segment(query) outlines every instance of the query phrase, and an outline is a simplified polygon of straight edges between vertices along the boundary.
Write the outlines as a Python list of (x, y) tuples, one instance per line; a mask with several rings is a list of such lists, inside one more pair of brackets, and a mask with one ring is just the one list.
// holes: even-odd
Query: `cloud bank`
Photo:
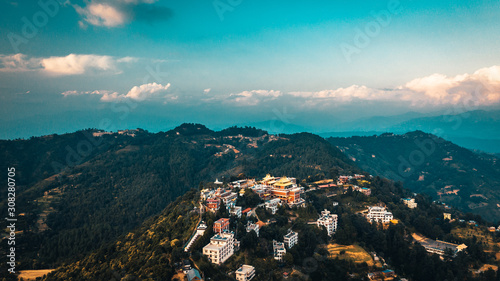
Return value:
[(336, 106), (346, 104), (354, 104), (358, 102), (401, 102), (415, 108), (465, 105), (482, 106), (488, 106), (500, 103), (500, 66), (493, 66), (488, 68), (482, 68), (471, 74), (464, 74), (450, 77), (442, 74), (434, 74), (424, 77), (415, 79), (401, 86), (391, 89), (376, 89), (365, 86), (354, 85), (344, 88), (311, 92), (303, 91), (283, 93), (276, 90), (256, 90), (234, 93), (222, 98), (226, 102), (238, 106), (255, 106), (272, 101), (283, 102), (294, 102), (301, 107), (315, 107)]
[(89, 54), (71, 54), (62, 57), (54, 56), (46, 58), (29, 57), (23, 54), (16, 54), (12, 55), (0, 55), (0, 72), (20, 72), (37, 71), (53, 75), (79, 75), (92, 72), (117, 74), (121, 72), (119, 65), (135, 62), (137, 59), (131, 57), (115, 58), (117, 57)]
[(170, 83), (165, 85), (154, 83), (149, 83), (138, 86), (135, 86), (130, 89), (127, 94), (119, 94), (118, 92), (105, 90), (85, 91), (80, 91), (72, 90), (61, 93), (64, 97), (84, 95), (99, 95), (101, 96), (100, 100), (104, 102), (122, 101), (128, 99), (138, 101), (152, 100), (156, 98), (160, 99), (164, 101), (169, 100), (175, 100), (179, 97), (167, 94), (167, 90), (171, 87)]

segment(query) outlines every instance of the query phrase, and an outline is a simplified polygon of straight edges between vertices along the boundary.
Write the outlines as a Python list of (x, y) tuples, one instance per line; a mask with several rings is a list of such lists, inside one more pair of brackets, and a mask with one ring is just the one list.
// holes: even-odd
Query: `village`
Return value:
[[(298, 184), (296, 178), (284, 176), (278, 177), (267, 174), (263, 179), (243, 179), (225, 183), (217, 179), (200, 191), (200, 213), (208, 212), (216, 214), (224, 207), (228, 216), (220, 218), (213, 222), (212, 228), (213, 234), (207, 244), (203, 246), (202, 253), (213, 265), (222, 265), (244, 246), (245, 241), (238, 241), (236, 235), (237, 229), (231, 227), (234, 223), (231, 218), (238, 220), (245, 219), (244, 229), (247, 233), (254, 232), (258, 238), (262, 228), (277, 222), (274, 217), (280, 209), (295, 210), (300, 213), (307, 208), (309, 203), (307, 199), (308, 193), (320, 193), (330, 199), (342, 194), (357, 192), (369, 199), (372, 193), (369, 180), (365, 175), (356, 174), (348, 176), (342, 175), (335, 179), (326, 179), (309, 183), (302, 182)], [(284, 263), (287, 252), (300, 242), (300, 234), (293, 230), (293, 221), (297, 218), (292, 216), (287, 220), (292, 226), (281, 237), (272, 240), (272, 258), (279, 263)], [(339, 216), (333, 211), (339, 206), (339, 202), (333, 201), (330, 210), (325, 209), (315, 214), (316, 219), (308, 219), (307, 224), (325, 230), (330, 242), (338, 229)], [(385, 228), (391, 224), (398, 224), (399, 222), (383, 203), (375, 202), (357, 213), (365, 217), (367, 221), (373, 224), (379, 224)], [(459, 252), (465, 250), (467, 246), (430, 239), (414, 233), (414, 240), (424, 246), (429, 253), (438, 254), (441, 258), (450, 252), (454, 255)], [(377, 253), (366, 253), (368, 260), (373, 260), (374, 265), (379, 264), (380, 271), (369, 272), (367, 276), (369, 280), (406, 280), (397, 276)], [(208, 228), (207, 223), (201, 220), (188, 241), (184, 244), (184, 251), (189, 253), (197, 240), (204, 235)], [(255, 275), (255, 267), (250, 264), (243, 264), (234, 272), (235, 278), (240, 281), (252, 280)], [(188, 281), (203, 279), (196, 268), (189, 267), (184, 270)], [(236, 202), (241, 202), (251, 197), (258, 200), (254, 207), (239, 206)], [(402, 203), (410, 209), (419, 207), (414, 198), (403, 198)], [(283, 271), (283, 278), (287, 278), (292, 273)], [(333, 247), (328, 246), (331, 255), (336, 255)], [(264, 212), (271, 215), (264, 217), (258, 216)]]

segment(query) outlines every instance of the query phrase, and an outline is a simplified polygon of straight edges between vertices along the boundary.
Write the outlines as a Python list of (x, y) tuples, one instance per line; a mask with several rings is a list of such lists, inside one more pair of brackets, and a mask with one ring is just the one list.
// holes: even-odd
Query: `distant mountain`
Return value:
[[(218, 133), (198, 124), (184, 124), (169, 131), (154, 134), (141, 130), (132, 130), (110, 133), (94, 130), (87, 130), (69, 134), (32, 138), (28, 140), (0, 141), (0, 156), (3, 166), (15, 166), (18, 172), (19, 183), (16, 196), (16, 206), (25, 213), (20, 217), (19, 226), (24, 233), (17, 238), (19, 249), (23, 249), (21, 268), (49, 267), (78, 257), (100, 247), (139, 225), (150, 216), (157, 214), (176, 198), (192, 188), (198, 188), (200, 182), (208, 183), (217, 179), (226, 181), (243, 173), (249, 176), (261, 176), (267, 173), (278, 175), (294, 175), (300, 179), (319, 174), (328, 176), (330, 169), (336, 167), (347, 173), (361, 172), (342, 152), (321, 137), (306, 133), (290, 135), (271, 136), (265, 131), (249, 127), (243, 128), (231, 127)], [(1, 195), (0, 210), (6, 211), (6, 192)]]
[(486, 154), (477, 154), (443, 139), (421, 131), (397, 135), (388, 133), (376, 136), (341, 138), (329, 138), (328, 141), (339, 148), (363, 169), (375, 175), (379, 175), (404, 182), (405, 186), (416, 192), (427, 193), (437, 199), (457, 207), (466, 212), (471, 212), (482, 215), (486, 219), (493, 221), (500, 220), (500, 196), (498, 188), (500, 184), (500, 162), (497, 157)]

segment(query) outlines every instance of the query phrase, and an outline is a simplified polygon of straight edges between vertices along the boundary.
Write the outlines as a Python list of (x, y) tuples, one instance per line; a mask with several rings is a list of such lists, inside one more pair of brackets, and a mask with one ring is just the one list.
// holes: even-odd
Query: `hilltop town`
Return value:
[[(234, 268), (235, 261), (239, 267), (230, 274), (239, 281), (252, 280), (256, 275), (256, 264), (242, 262), (254, 259), (240, 253), (240, 249), (251, 249), (266, 260), (272, 259), (281, 268), (283, 279), (292, 276), (305, 277), (305, 273), (292, 266), (295, 246), (307, 238), (299, 234), (310, 227), (324, 238), (316, 242), (322, 246), (323, 255), (332, 258), (347, 260), (356, 264), (366, 264), (369, 270), (361, 274), (351, 275), (372, 280), (407, 280), (402, 276), (398, 276), (391, 265), (375, 252), (370, 252), (359, 246), (344, 246), (338, 242), (343, 240), (335, 235), (339, 230), (339, 216), (346, 207), (356, 209), (356, 215), (363, 218), (374, 227), (384, 229), (401, 224), (385, 204), (372, 197), (372, 176), (356, 174), (350, 175), (341, 175), (334, 179), (324, 179), (312, 182), (303, 181), (298, 183), (296, 178), (284, 176), (278, 177), (268, 174), (261, 179), (247, 178), (229, 182), (216, 181), (207, 184), (200, 190), (199, 207), (195, 210), (201, 214), (199, 222), (190, 239), (185, 243), (183, 248), (186, 253), (197, 256), (201, 252), (203, 260), (210, 262), (214, 266), (223, 266), (228, 263)], [(457, 244), (428, 238), (416, 232), (411, 234), (415, 243), (422, 245), (429, 254), (437, 254), (442, 260), (456, 257), (459, 252), (465, 252), (468, 247), (464, 244)], [(185, 261), (184, 267), (178, 271), (177, 280), (203, 280), (203, 274), (198, 270), (199, 266), (192, 267), (190, 261)], [(402, 198), (400, 204), (409, 209), (419, 208), (415, 198)], [(316, 213), (317, 200), (323, 201), (324, 209)], [(452, 221), (449, 213), (442, 213), (445, 220)], [(346, 198), (358, 198), (357, 202), (349, 202)], [(262, 240), (267, 240), (263, 248)], [(210, 220), (209, 224), (201, 218)], [(205, 236), (204, 243), (199, 241)]]

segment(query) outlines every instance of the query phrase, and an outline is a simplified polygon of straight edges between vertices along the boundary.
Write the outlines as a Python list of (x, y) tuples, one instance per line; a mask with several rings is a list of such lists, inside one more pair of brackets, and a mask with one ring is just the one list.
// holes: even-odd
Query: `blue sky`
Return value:
[[(433, 112), (458, 108), (497, 108), (500, 101), (500, 6), (498, 1), (316, 1), (278, 1), (218, 0), (214, 1), (98, 0), (83, 1), (67, 0), (16, 1), (8, 0), (0, 4), (4, 15), (0, 20), (0, 119), (2, 123), (26, 121), (51, 120), (43, 125), (47, 133), (99, 126), (99, 121), (112, 115), (121, 120), (116, 126), (141, 126), (153, 130), (160, 130), (179, 122), (198, 122), (223, 125), (257, 122), (274, 118), (281, 112), (291, 112), (302, 125), (320, 126), (319, 118), (328, 124), (379, 115), (394, 115), (409, 112)], [(60, 127), (57, 120), (74, 118), (79, 115), (77, 124)], [(120, 106), (125, 104), (129, 111), (126, 117), (117, 117)], [(151, 119), (166, 121), (149, 126)]]

